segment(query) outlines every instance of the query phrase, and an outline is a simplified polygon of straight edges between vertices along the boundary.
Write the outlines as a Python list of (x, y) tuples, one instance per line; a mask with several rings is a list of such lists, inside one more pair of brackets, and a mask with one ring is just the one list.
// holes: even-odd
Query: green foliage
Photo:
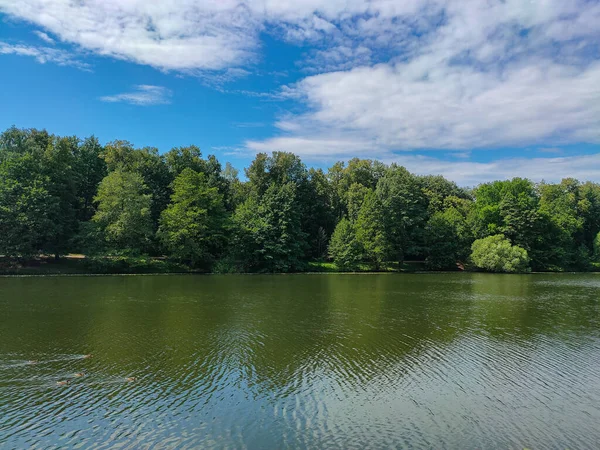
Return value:
[(185, 273), (191, 270), (185, 265), (162, 259), (153, 258), (145, 256), (116, 256), (102, 257), (98, 256), (96, 257), (89, 257), (83, 260), (82, 264), (86, 271), (90, 273), (102, 274), (141, 273)]
[(544, 250), (550, 254), (549, 258), (554, 265), (572, 269), (586, 269), (589, 264), (590, 257), (593, 253), (593, 241), (595, 236), (600, 230), (599, 216), (600, 208), (600, 187), (592, 183), (587, 183), (583, 185), (574, 179), (563, 179), (560, 184), (541, 184), (539, 188), (540, 192), (540, 213), (546, 216), (549, 224), (545, 233)]
[[(47, 252), (58, 255), (66, 251), (69, 241), (77, 229), (77, 200), (76, 193), (79, 187), (74, 165), (79, 143), (78, 138), (59, 138), (42, 131), (11, 128), (0, 136), (0, 206), (2, 218), (1, 227), (6, 229), (5, 239), (0, 238), (0, 247), (5, 247), (9, 253)], [(14, 242), (14, 237), (16, 232), (21, 233), (22, 243)]]
[(595, 262), (600, 262), (600, 233), (599, 231), (595, 238), (594, 243), (594, 258)]
[(30, 256), (38, 253), (44, 244), (54, 232), (53, 212), (59, 209), (56, 201), (44, 187), (43, 180), (30, 180), (26, 183), (19, 183), (17, 179), (4, 175), (7, 171), (4, 163), (0, 168), (0, 254), (10, 256)]
[(74, 162), (74, 170), (78, 185), (77, 194), (77, 217), (79, 221), (85, 222), (90, 220), (95, 213), (94, 200), (99, 184), (107, 174), (107, 169), (105, 161), (101, 157), (103, 148), (95, 137), (91, 137), (84, 140), (82, 144), (76, 151)]
[(141, 177), (148, 193), (151, 194), (151, 205), (150, 214), (153, 230), (156, 230), (161, 211), (165, 209), (169, 202), (171, 191), (170, 187), (174, 177), (165, 163), (164, 157), (159, 154), (158, 149), (151, 147), (146, 147), (142, 149), (135, 149), (132, 144), (126, 141), (113, 141), (105, 146), (103, 156), (106, 162), (109, 172), (113, 172), (117, 171), (135, 173)]
[(472, 245), (471, 261), (479, 268), (491, 272), (503, 272), (508, 273), (525, 272), (529, 271), (529, 259), (527, 251), (519, 246), (513, 245), (510, 242), (504, 235), (495, 235), (476, 240)]
[(173, 184), (173, 192), (169, 206), (162, 212), (158, 236), (164, 247), (173, 258), (194, 266), (209, 266), (221, 253), (226, 241), (226, 213), (222, 197), (217, 188), (208, 186), (205, 174), (196, 172), (190, 168), (186, 168), (178, 175)]
[(482, 184), (471, 192), (440, 176), (417, 176), (396, 165), (358, 158), (334, 164), (325, 174), (321, 169), (308, 169), (296, 155), (284, 152), (257, 155), (245, 172), (248, 181), (242, 181), (230, 163), (223, 168), (214, 155), (204, 158), (198, 146), (179, 147), (162, 154), (155, 147), (137, 148), (127, 141), (113, 141), (103, 147), (96, 138), (58, 137), (43, 130), (10, 128), (0, 135), (0, 255), (22, 258), (78, 252), (90, 255), (130, 255), (138, 253), (165, 256), (190, 266), (223, 271), (294, 271), (304, 269), (310, 260), (321, 260), (328, 251), (341, 269), (376, 270), (392, 267), (405, 270), (404, 259), (432, 269), (449, 269), (468, 258), (474, 240), (503, 234), (516, 249), (525, 250), (534, 270), (589, 270), (593, 260), (600, 261), (600, 184), (567, 179), (557, 184), (537, 184), (521, 178)]
[(343, 218), (336, 227), (329, 244), (329, 255), (333, 260), (337, 267), (343, 270), (351, 270), (356, 269), (363, 258), (363, 250), (356, 238), (356, 233), (353, 225), (348, 219)]
[(306, 244), (306, 235), (301, 228), (301, 217), (297, 202), (297, 188), (293, 182), (288, 182), (280, 186), (272, 183), (262, 196), (253, 195), (238, 207), (233, 217), (234, 227), (234, 237), (231, 244), (231, 251), (234, 255), (233, 259), (239, 262), (239, 267), (244, 271), (275, 272), (288, 272), (303, 269)]
[(151, 195), (146, 193), (147, 189), (141, 176), (135, 173), (118, 170), (112, 172), (104, 178), (100, 184), (95, 200), (98, 204), (98, 209), (92, 220), (102, 228), (105, 240), (111, 248), (122, 249), (129, 249), (134, 252), (142, 252), (147, 250), (151, 244), (152, 230), (151, 212), (152, 199)]
[(428, 219), (428, 199), (423, 191), (421, 181), (403, 167), (393, 164), (378, 182), (376, 193), (382, 205), (382, 210), (385, 215), (384, 219), (388, 226), (389, 246), (394, 260), (402, 262), (407, 255), (418, 258), (426, 256), (425, 238), (424, 233), (425, 225)]
[(425, 232), (427, 245), (429, 252), (426, 261), (428, 268), (436, 270), (445, 269), (455, 269), (457, 262), (464, 262), (469, 256), (472, 239), (465, 214), (455, 207), (449, 207), (443, 211), (437, 212), (428, 220)]
[(357, 241), (363, 249), (363, 257), (372, 265), (373, 269), (378, 270), (386, 260), (387, 262), (392, 254), (391, 240), (388, 235), (386, 230), (385, 215), (382, 204), (374, 191), (369, 191), (365, 197), (357, 218), (355, 226)]

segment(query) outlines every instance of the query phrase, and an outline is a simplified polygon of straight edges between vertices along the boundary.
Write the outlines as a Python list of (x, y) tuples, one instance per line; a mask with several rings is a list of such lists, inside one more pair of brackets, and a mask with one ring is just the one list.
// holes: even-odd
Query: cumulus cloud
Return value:
[(172, 94), (170, 90), (164, 87), (151, 85), (135, 85), (133, 91), (114, 95), (104, 96), (100, 98), (101, 101), (114, 103), (117, 102), (122, 102), (135, 105), (146, 106), (162, 104), (167, 104), (171, 102), (170, 98)]
[(54, 48), (46, 47), (39, 47), (21, 44), (11, 44), (0, 41), (0, 55), (14, 55), (31, 57), (41, 64), (52, 63), (62, 66), (71, 66), (84, 71), (90, 71), (91, 67), (89, 64), (78, 60), (75, 56), (66, 51)]
[(394, 152), (433, 149), (467, 150), (536, 144), (550, 147), (580, 142), (600, 143), (600, 1), (596, 0), (302, 0), (172, 0), (168, 2), (137, 0), (0, 0), (0, 12), (35, 24), (62, 41), (92, 52), (166, 70), (203, 74), (217, 70), (213, 83), (217, 86), (244, 75), (260, 57), (263, 33), (309, 48), (299, 66), (311, 75), (274, 93), (237, 92), (267, 99), (284, 99), (301, 103), (277, 122), (279, 133), (270, 139), (246, 143), (250, 150), (290, 150), (308, 158), (366, 156), (390, 157)]
[[(310, 158), (319, 155), (356, 156), (380, 155), (392, 151), (407, 151), (423, 149), (448, 149), (465, 150), (536, 144), (600, 143), (600, 27), (592, 25), (600, 23), (600, 2), (516, 1), (449, 0), (445, 2), (426, 1), (409, 3), (397, 19), (399, 31), (394, 35), (386, 34), (389, 18), (377, 16), (345, 23), (346, 35), (358, 29), (364, 32), (363, 46), (369, 45), (372, 50), (370, 58), (375, 59), (377, 50), (371, 41), (378, 36), (384, 36), (387, 61), (309, 76), (286, 89), (306, 104), (306, 113), (288, 115), (278, 122), (279, 136), (260, 142), (248, 142), (248, 148), (256, 150), (291, 150)], [(335, 48), (328, 49), (332, 63), (352, 61), (352, 52), (345, 60)], [(379, 24), (383, 32), (377, 34)]]

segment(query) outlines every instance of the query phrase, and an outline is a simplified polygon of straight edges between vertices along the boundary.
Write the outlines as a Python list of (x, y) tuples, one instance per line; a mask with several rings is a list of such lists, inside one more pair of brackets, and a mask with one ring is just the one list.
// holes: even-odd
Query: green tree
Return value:
[(78, 151), (79, 140), (75, 137), (53, 137), (52, 144), (45, 150), (43, 161), (43, 170), (49, 181), (46, 186), (48, 193), (54, 197), (58, 207), (52, 218), (54, 222), (54, 231), (43, 245), (42, 250), (55, 255), (56, 259), (61, 254), (67, 254), (71, 238), (77, 230), (78, 180), (75, 170), (76, 155)]
[(7, 167), (10, 163), (5, 162), (0, 165), (0, 254), (8, 256), (22, 256), (27, 257), (37, 254), (53, 233), (55, 225), (53, 219), (59, 208), (56, 198), (52, 197), (45, 188), (45, 183), (43, 179), (30, 179), (25, 183), (9, 175), (11, 170)]
[(406, 255), (414, 257), (425, 257), (427, 252), (424, 232), (426, 223), (428, 219), (428, 200), (423, 191), (420, 180), (402, 167), (393, 164), (378, 182), (376, 193), (382, 204), (386, 222), (389, 226), (389, 243), (394, 259), (399, 262), (403, 261)]
[(235, 258), (245, 271), (280, 272), (287, 272), (301, 269), (304, 265), (304, 256), (306, 249), (306, 236), (301, 227), (301, 219), (296, 200), (296, 186), (292, 181), (279, 186), (273, 183), (261, 197), (254, 194), (238, 207), (233, 217), (234, 227), (234, 237), (230, 248)]
[(446, 179), (442, 176), (437, 175), (428, 175), (417, 177), (422, 187), (422, 191), (428, 200), (428, 208), (431, 215), (444, 210), (444, 203), (446, 198), (451, 197), (466, 200), (471, 200), (471, 197), (468, 191), (459, 187), (453, 182)]
[(308, 182), (303, 191), (303, 195), (302, 199), (304, 204), (303, 219), (303, 231), (307, 234), (308, 246), (308, 256), (314, 258), (321, 258), (327, 247), (328, 236), (332, 234), (336, 224), (336, 218), (334, 212), (332, 190), (328, 180), (321, 169), (310, 169), (308, 173)]
[(598, 232), (594, 241), (594, 259), (596, 262), (600, 262), (600, 232)]
[[(20, 206), (5, 204), (5, 213), (10, 210), (13, 212), (22, 207), (20, 215), (14, 217), (21, 223), (32, 223), (43, 222), (47, 219), (51, 223), (41, 235), (36, 233), (35, 239), (23, 236), (24, 241), (36, 242), (36, 250), (57, 255), (68, 251), (69, 241), (77, 229), (76, 210), (77, 199), (76, 195), (77, 189), (76, 176), (73, 168), (79, 140), (75, 137), (61, 138), (49, 134), (44, 130), (20, 130), (13, 127), (0, 136), (0, 163), (3, 167), (4, 188), (6, 201), (14, 201), (18, 198), (23, 202)], [(47, 198), (46, 207), (39, 218), (22, 215), (31, 214), (38, 208), (31, 206), (42, 198)]]
[(100, 184), (97, 195), (94, 200), (98, 203), (97, 211), (93, 217), (93, 221), (99, 225), (106, 241), (112, 249), (139, 252), (147, 251), (150, 246), (153, 233), (151, 216), (152, 196), (148, 194), (143, 178), (137, 173), (115, 170), (105, 177)]
[(502, 235), (495, 235), (476, 240), (472, 245), (471, 261), (479, 268), (487, 271), (512, 273), (517, 272), (525, 272), (529, 271), (529, 258), (526, 250), (516, 245), (512, 245), (508, 239)]
[(359, 183), (354, 183), (350, 185), (345, 197), (346, 197), (347, 204), (345, 210), (350, 221), (355, 223), (358, 218), (359, 213), (366, 197), (370, 192), (373, 192), (373, 189), (367, 187)]
[(135, 173), (141, 176), (148, 191), (151, 195), (152, 204), (151, 209), (151, 218), (154, 231), (158, 226), (158, 222), (161, 212), (165, 209), (169, 202), (171, 193), (171, 185), (174, 178), (175, 174), (170, 171), (165, 161), (164, 156), (160, 155), (157, 148), (151, 147), (146, 147), (142, 149), (135, 149), (132, 144), (127, 141), (116, 140), (107, 144), (104, 149), (103, 156), (105, 160), (109, 171), (118, 171)]
[(371, 265), (373, 269), (378, 270), (381, 268), (384, 262), (388, 261), (392, 253), (391, 241), (387, 232), (383, 207), (375, 192), (371, 190), (365, 197), (357, 218), (355, 226), (357, 240), (364, 252), (364, 257)]
[(158, 237), (171, 256), (193, 266), (203, 266), (208, 267), (221, 253), (224, 247), (226, 239), (226, 213), (222, 196), (216, 187), (209, 187), (205, 174), (196, 172), (189, 168), (185, 168), (175, 179), (170, 204), (162, 213), (158, 233)]
[(105, 161), (101, 156), (104, 150), (97, 139), (93, 136), (84, 140), (82, 144), (78, 146), (74, 163), (74, 171), (76, 179), (77, 189), (77, 209), (76, 211), (77, 219), (82, 222), (89, 221), (95, 213), (94, 198), (97, 192), (98, 187), (103, 178), (107, 175), (107, 169)]
[[(428, 254), (426, 261), (428, 267), (435, 270), (444, 269), (455, 268), (457, 262), (464, 261), (468, 258), (472, 241), (471, 234), (469, 229), (465, 212), (458, 207), (450, 206), (444, 210), (435, 213), (430, 218), (427, 223), (425, 231)], [(459, 202), (462, 200), (455, 197), (448, 197), (448, 200), (454, 199)]]
[(385, 175), (387, 168), (382, 162), (366, 159), (352, 158), (347, 165), (342, 162), (335, 163), (328, 171), (327, 177), (335, 194), (333, 203), (334, 211), (339, 219), (348, 213), (347, 207), (350, 202), (348, 195), (350, 188), (354, 183), (370, 189), (375, 189), (379, 180)]
[[(546, 230), (541, 234), (544, 238), (544, 251), (549, 254), (549, 258), (552, 263), (563, 268), (574, 268), (583, 269), (587, 268), (592, 250), (593, 242), (586, 242), (585, 218), (590, 206), (589, 200), (584, 198), (581, 191), (579, 181), (572, 179), (564, 179), (558, 184), (544, 184), (539, 185), (540, 197), (540, 211), (547, 219), (549, 224)], [(591, 229), (587, 232), (591, 234)]]
[(359, 243), (356, 238), (356, 233), (353, 225), (347, 218), (343, 218), (336, 227), (331, 238), (329, 245), (329, 255), (333, 260), (337, 267), (343, 270), (348, 270), (355, 269), (361, 261), (363, 256), (363, 251)]
[(232, 166), (231, 163), (227, 162), (225, 168), (221, 174), (228, 183), (230, 192), (228, 204), (228, 210), (233, 211), (241, 204), (242, 204), (249, 194), (249, 183), (243, 183), (238, 179), (239, 171)]

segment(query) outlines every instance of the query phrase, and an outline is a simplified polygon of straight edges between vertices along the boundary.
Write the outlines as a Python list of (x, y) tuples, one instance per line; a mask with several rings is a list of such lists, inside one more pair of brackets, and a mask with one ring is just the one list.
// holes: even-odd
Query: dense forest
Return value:
[(469, 267), (501, 272), (520, 272), (532, 270), (591, 270), (600, 260), (600, 184), (567, 179), (557, 184), (536, 183), (520, 178), (483, 184), (471, 189), (462, 188), (440, 176), (410, 174), (404, 167), (363, 159), (336, 163), (326, 171), (306, 167), (297, 155), (289, 153), (258, 154), (246, 170), (243, 180), (228, 162), (224, 168), (214, 156), (204, 157), (197, 146), (174, 148), (162, 155), (155, 147), (136, 148), (128, 141), (114, 141), (102, 146), (96, 138), (59, 137), (40, 130), (10, 128), (0, 135), (0, 256), (23, 260), (41, 255), (56, 256), (77, 253), (108, 259), (144, 255), (164, 259), (201, 271), (236, 272), (287, 272), (307, 270), (312, 261), (332, 261), (339, 270), (371, 269), (380, 270), (392, 262), (400, 268), (404, 261), (420, 261), (432, 270)]

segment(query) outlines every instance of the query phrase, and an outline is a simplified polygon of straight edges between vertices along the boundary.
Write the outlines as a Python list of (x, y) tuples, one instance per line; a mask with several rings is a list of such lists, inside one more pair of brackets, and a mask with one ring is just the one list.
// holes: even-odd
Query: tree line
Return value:
[(306, 167), (298, 156), (287, 152), (259, 153), (245, 171), (244, 181), (228, 162), (224, 168), (214, 155), (204, 158), (198, 146), (176, 147), (163, 154), (153, 147), (137, 148), (127, 141), (114, 141), (102, 146), (97, 138), (60, 137), (41, 130), (11, 128), (0, 134), (0, 256), (26, 258), (40, 254), (63, 255), (74, 252), (89, 255), (141, 255), (162, 256), (200, 270), (259, 272), (288, 272), (305, 270), (309, 261), (333, 260), (339, 269), (350, 270), (365, 266), (376, 271), (389, 262), (422, 261), (432, 270), (456, 268), (457, 264), (504, 272), (535, 270), (587, 270), (600, 260), (600, 184), (567, 178), (558, 183), (536, 183), (520, 178), (483, 184), (468, 190), (440, 176), (412, 174), (403, 167), (367, 159), (354, 159), (334, 164), (327, 171)]

